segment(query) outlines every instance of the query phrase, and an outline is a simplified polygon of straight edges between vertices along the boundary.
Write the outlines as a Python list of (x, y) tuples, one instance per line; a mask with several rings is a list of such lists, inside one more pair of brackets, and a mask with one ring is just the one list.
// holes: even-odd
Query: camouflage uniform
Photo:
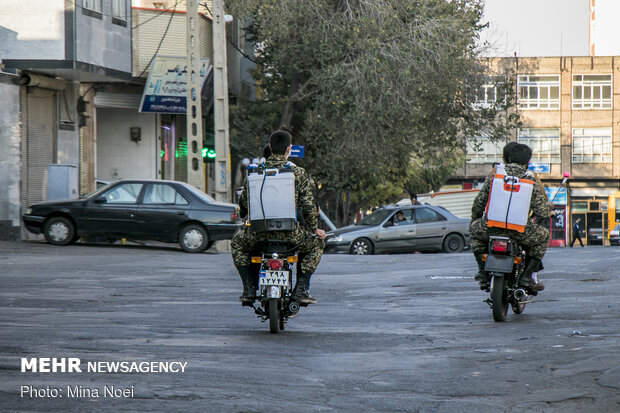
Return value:
[[(324, 240), (310, 237), (318, 227), (317, 212), (307, 173), (304, 169), (288, 162), (295, 175), (295, 203), (306, 221), (307, 229), (297, 223), (294, 231), (251, 232), (248, 226), (234, 236), (231, 242), (232, 258), (236, 268), (250, 266), (250, 256), (258, 242), (267, 239), (285, 240), (295, 245), (301, 243), (297, 249), (302, 256), (301, 267), (304, 274), (312, 274), (318, 265), (325, 246)], [(287, 164), (286, 158), (281, 155), (272, 155), (265, 163), (265, 169), (275, 169), (284, 168)], [(241, 216), (248, 216), (248, 186), (246, 181), (239, 202)]]
[[(549, 239), (549, 232), (546, 228), (531, 221), (528, 222), (523, 233), (511, 230), (487, 227), (484, 214), (488, 200), (492, 178), (492, 173), (486, 179), (472, 206), (472, 220), (470, 224), (471, 246), (473, 254), (481, 254), (487, 251), (489, 236), (494, 235), (510, 237), (516, 240), (531, 257), (542, 259), (545, 253)], [(539, 180), (535, 180), (530, 203), (530, 212), (537, 218), (546, 218), (550, 216), (550, 208), (547, 203), (547, 199), (540, 185)], [(527, 171), (525, 166), (511, 163), (505, 166), (506, 174), (526, 179), (534, 179), (531, 173)]]

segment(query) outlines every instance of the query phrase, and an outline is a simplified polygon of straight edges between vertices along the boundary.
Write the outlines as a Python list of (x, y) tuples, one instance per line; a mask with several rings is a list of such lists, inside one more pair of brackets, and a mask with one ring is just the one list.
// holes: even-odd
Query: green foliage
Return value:
[(476, 0), (229, 0), (228, 6), (233, 14), (251, 19), (248, 36), (258, 44), (255, 79), (265, 93), (256, 110), (241, 109), (234, 113), (232, 143), (239, 153), (256, 145), (256, 136), (264, 136), (262, 143), (266, 142), (268, 131), (284, 126), (293, 132), (294, 143), (306, 145), (306, 158), (295, 162), (307, 168), (314, 179), (322, 207), (340, 224), (348, 220), (350, 211), (398, 199), (410, 189), (425, 192), (424, 187), (435, 189), (450, 176), (463, 159), (464, 137), (485, 133), (494, 137), (502, 136), (511, 120), (498, 115), (506, 108), (494, 107), (474, 111), (473, 104), (477, 90), (485, 81), (485, 70), (477, 58), (475, 44), (480, 26), (482, 1)]

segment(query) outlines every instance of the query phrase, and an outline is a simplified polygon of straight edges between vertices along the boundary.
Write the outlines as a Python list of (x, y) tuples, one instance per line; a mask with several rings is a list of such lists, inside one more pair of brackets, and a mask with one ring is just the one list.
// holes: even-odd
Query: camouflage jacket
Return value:
[[(551, 211), (547, 202), (547, 198), (542, 187), (540, 185), (540, 181), (534, 177), (532, 173), (525, 168), (525, 166), (511, 163), (505, 166), (506, 174), (527, 179), (534, 180), (534, 186), (530, 203), (530, 212), (537, 218), (549, 218)], [(486, 179), (479, 193), (475, 199), (472, 208), (472, 221), (479, 218), (483, 217), (488, 200), (493, 174), (490, 174)]]
[[(299, 167), (292, 163), (287, 161), (285, 157), (281, 155), (273, 155), (268, 158), (264, 165), (264, 169), (275, 169), (284, 168), (288, 163), (295, 175), (295, 204), (297, 209), (300, 210), (306, 225), (312, 233), (318, 228), (318, 222), (316, 206), (314, 200), (308, 175), (304, 168)], [(240, 215), (245, 218), (248, 214), (248, 185), (246, 179), (239, 202), (240, 210)], [(261, 165), (258, 169), (263, 169)]]

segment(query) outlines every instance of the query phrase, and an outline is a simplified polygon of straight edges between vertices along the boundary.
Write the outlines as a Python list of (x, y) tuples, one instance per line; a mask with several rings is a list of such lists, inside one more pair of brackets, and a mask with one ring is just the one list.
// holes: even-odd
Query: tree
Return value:
[[(434, 188), (447, 178), (464, 155), (464, 137), (484, 133), (494, 137), (501, 136), (509, 125), (509, 118), (498, 116), (506, 105), (477, 109), (473, 105), (476, 91), (485, 81), (485, 70), (477, 58), (476, 40), (481, 27), (482, 0), (229, 0), (228, 5), (233, 13), (252, 22), (247, 33), (257, 46), (255, 79), (264, 91), (264, 98), (260, 104), (271, 109), (279, 108), (279, 119), (271, 128), (285, 127), (293, 132), (295, 143), (306, 145), (306, 158), (298, 163), (308, 169), (315, 181), (319, 203), (340, 225), (350, 220), (352, 211), (396, 199), (408, 190), (419, 189), (423, 178)], [(248, 124), (247, 117), (239, 124)]]

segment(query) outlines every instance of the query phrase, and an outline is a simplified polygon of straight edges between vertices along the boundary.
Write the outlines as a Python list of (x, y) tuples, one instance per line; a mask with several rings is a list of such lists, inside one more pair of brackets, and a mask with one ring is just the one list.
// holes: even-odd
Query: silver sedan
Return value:
[(354, 225), (341, 228), (333, 232), (334, 236), (326, 241), (326, 252), (358, 254), (359, 255), (386, 253), (426, 251), (460, 252), (469, 245), (470, 240), (468, 219), (456, 217), (442, 207), (429, 205), (404, 206), (392, 205), (378, 209)]

